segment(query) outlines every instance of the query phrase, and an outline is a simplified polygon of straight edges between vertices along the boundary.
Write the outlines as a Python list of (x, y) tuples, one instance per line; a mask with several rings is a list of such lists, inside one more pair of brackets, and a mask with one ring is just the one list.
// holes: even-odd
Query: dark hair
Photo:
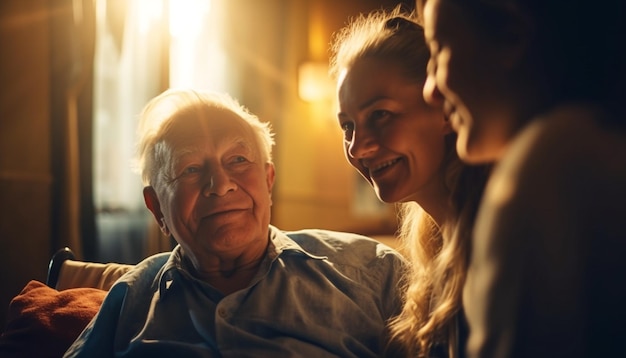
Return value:
[(543, 85), (550, 90), (555, 100), (562, 101), (577, 100), (606, 102), (611, 106), (623, 104), (625, 91), (621, 89), (626, 83), (624, 48), (626, 44), (624, 40), (624, 0), (600, 0), (593, 2), (582, 0), (517, 0), (505, 1), (483, 0), (442, 0), (452, 1), (463, 8), (479, 29), (487, 35), (499, 33), (498, 29), (505, 26), (512, 10), (524, 15), (532, 29), (532, 55), (530, 59), (545, 81)]

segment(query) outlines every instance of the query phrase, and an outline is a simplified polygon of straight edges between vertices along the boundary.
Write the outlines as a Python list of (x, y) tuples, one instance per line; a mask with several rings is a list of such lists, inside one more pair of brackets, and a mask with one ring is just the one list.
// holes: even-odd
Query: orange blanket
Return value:
[(9, 306), (7, 326), (0, 336), (0, 357), (61, 357), (97, 312), (107, 292), (99, 289), (89, 288), (76, 288), (58, 291), (38, 281), (32, 280), (25, 287), (20, 294), (13, 298)]

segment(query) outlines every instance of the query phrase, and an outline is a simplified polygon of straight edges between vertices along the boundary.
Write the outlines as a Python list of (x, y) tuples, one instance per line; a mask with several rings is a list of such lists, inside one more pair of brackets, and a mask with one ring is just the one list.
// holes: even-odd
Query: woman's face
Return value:
[(372, 186), (380, 200), (388, 203), (412, 201), (419, 201), (420, 197), (427, 196), (429, 190), (442, 184), (441, 169), (446, 154), (445, 135), (452, 132), (440, 109), (428, 106), (424, 101), (422, 94), (423, 83), (415, 83), (408, 80), (398, 63), (377, 59), (360, 59), (350, 68), (342, 72), (338, 84), (339, 110), (338, 120), (344, 136), (344, 152), (347, 159)]
[(512, 127), (514, 122), (508, 96), (508, 79), (506, 50), (481, 34), (466, 17), (465, 13), (455, 2), (447, 0), (428, 0), (424, 8), (425, 36), (431, 52), (431, 58), (428, 68), (427, 86), (424, 87), (424, 96), (428, 99), (433, 88), (440, 91), (444, 98), (444, 111), (458, 135), (457, 144), (458, 155), (465, 161), (473, 163), (488, 162), (498, 159), (512, 132)]

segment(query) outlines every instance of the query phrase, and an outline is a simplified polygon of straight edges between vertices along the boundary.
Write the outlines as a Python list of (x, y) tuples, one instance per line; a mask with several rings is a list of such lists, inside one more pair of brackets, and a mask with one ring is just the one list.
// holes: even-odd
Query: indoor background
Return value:
[[(230, 93), (263, 120), (271, 123), (277, 136), (274, 157), (277, 175), (273, 196), (272, 224), (282, 229), (321, 228), (356, 232), (381, 238), (392, 236), (397, 228), (394, 207), (380, 203), (366, 182), (348, 165), (343, 156), (341, 134), (336, 121), (335, 88), (326, 75), (330, 37), (352, 17), (375, 9), (395, 7), (401, 1), (371, 0), (7, 0), (0, 3), (0, 95), (0, 326), (4, 326), (9, 301), (31, 279), (45, 281), (48, 262), (53, 252), (69, 245), (81, 260), (134, 263), (151, 254), (169, 250), (171, 243), (160, 235), (142, 201), (140, 177), (131, 170), (136, 118), (146, 101), (169, 87), (194, 87)], [(404, 1), (404, 9), (413, 10), (414, 1)]]

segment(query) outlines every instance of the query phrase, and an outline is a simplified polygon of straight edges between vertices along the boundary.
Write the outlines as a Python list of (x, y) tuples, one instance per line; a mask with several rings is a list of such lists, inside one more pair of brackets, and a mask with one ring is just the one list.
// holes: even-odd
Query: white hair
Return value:
[(171, 129), (173, 120), (184, 113), (201, 114), (211, 109), (220, 109), (230, 111), (249, 124), (255, 135), (258, 147), (264, 161), (268, 163), (272, 162), (272, 148), (274, 144), (273, 133), (269, 123), (260, 121), (257, 116), (251, 113), (236, 100), (227, 94), (187, 89), (169, 89), (148, 102), (141, 114), (138, 129), (137, 154), (135, 161), (135, 170), (140, 173), (144, 185), (153, 185), (157, 175), (167, 163), (167, 153), (163, 144), (164, 139)]

